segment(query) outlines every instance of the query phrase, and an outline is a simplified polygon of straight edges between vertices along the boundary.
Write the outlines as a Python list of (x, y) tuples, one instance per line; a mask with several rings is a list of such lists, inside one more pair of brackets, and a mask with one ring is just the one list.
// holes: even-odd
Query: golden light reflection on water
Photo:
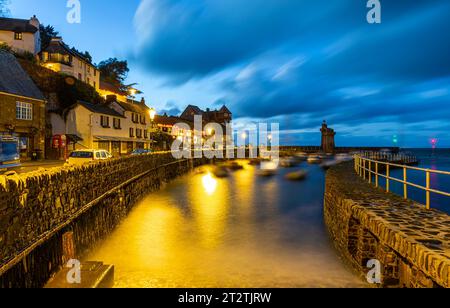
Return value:
[(213, 195), (215, 192), (217, 188), (217, 181), (212, 175), (209, 171), (204, 177), (203, 175), (202, 181), (204, 189), (208, 196), (209, 195)]
[(199, 234), (200, 243), (206, 248), (212, 248), (217, 247), (220, 243), (225, 230), (228, 207), (226, 195), (228, 195), (228, 185), (225, 184), (226, 179), (214, 179), (209, 170), (207, 175), (203, 176), (200, 183), (200, 178), (194, 178), (191, 186), (189, 192), (188, 199), (192, 201), (192, 209), (195, 223), (197, 224), (197, 230)]
[[(186, 176), (173, 182), (160, 192), (151, 194), (137, 206), (111, 236), (98, 246), (86, 259), (100, 261), (115, 265), (116, 287), (281, 287), (330, 286), (334, 287), (355, 286), (363, 286), (358, 279), (343, 266), (327, 243), (309, 243), (303, 244), (295, 237), (287, 241), (280, 241), (285, 231), (286, 224), (290, 222), (278, 214), (277, 198), (281, 193), (276, 180), (257, 182), (253, 166), (233, 174), (229, 179), (216, 179), (209, 173)], [(257, 217), (262, 212), (269, 215), (269, 219), (262, 221)], [(295, 227), (288, 232), (299, 234)], [(300, 235), (308, 238), (308, 234)]]

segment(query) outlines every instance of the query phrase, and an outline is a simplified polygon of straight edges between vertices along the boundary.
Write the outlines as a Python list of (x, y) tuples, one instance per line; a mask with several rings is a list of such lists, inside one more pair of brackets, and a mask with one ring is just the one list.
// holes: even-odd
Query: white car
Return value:
[(67, 161), (68, 165), (81, 165), (94, 162), (108, 160), (112, 158), (112, 154), (105, 150), (78, 150), (71, 153)]

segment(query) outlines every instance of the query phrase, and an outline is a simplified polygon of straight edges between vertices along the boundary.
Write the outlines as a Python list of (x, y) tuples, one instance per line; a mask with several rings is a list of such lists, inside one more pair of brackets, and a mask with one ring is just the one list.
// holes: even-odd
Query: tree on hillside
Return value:
[(59, 35), (59, 32), (55, 30), (55, 29), (53, 26), (49, 25), (45, 26), (41, 24), (40, 27), (41, 45), (43, 50), (49, 46), (51, 39), (51, 38), (55, 37)]
[(82, 52), (80, 51), (74, 47), (72, 47), (72, 51), (73, 51), (81, 55), (90, 62), (92, 63), (93, 59), (92, 57), (88, 51)]
[(103, 61), (99, 63), (98, 67), (101, 73), (102, 79), (116, 86), (121, 90), (126, 91), (128, 87), (123, 83), (127, 77), (129, 70), (127, 61), (121, 61), (116, 58), (110, 58), (110, 59)]
[(10, 3), (10, 1), (8, 0), (0, 0), (0, 17), (4, 17), (9, 16), (10, 11), (9, 10), (8, 6)]

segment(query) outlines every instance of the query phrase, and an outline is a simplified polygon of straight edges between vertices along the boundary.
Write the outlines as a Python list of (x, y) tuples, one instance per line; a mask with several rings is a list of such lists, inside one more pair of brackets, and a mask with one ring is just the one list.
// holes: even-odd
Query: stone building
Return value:
[(181, 115), (180, 118), (190, 122), (194, 122), (194, 116), (202, 116), (204, 124), (211, 123), (217, 123), (224, 126), (232, 121), (232, 114), (230, 110), (224, 105), (220, 110), (210, 110), (209, 108), (205, 111), (201, 109), (197, 106), (189, 105)]
[(37, 55), (41, 50), (41, 41), (39, 29), (40, 23), (36, 16), (31, 17), (33, 18), (27, 20), (25, 19), (0, 18), (0, 45), (5, 44), (11, 47), (16, 52), (21, 53), (28, 52)]
[(335, 149), (335, 138), (336, 134), (334, 130), (328, 127), (328, 126), (325, 120), (322, 125), (321, 131), (322, 135), (321, 149), (326, 153), (333, 153)]
[(100, 72), (94, 64), (83, 55), (70, 48), (64, 43), (61, 37), (54, 37), (47, 48), (42, 51), (40, 55), (40, 60), (42, 65), (47, 68), (58, 73), (62, 73), (73, 77), (92, 86), (98, 91), (100, 86)]
[(0, 134), (5, 135), (11, 135), (19, 138), (21, 155), (22, 159), (31, 158), (34, 151), (38, 151), (42, 153), (43, 158), (45, 154), (45, 127), (46, 123), (45, 104), (45, 98), (26, 72), (22, 68), (15, 57), (11, 54), (0, 50)]

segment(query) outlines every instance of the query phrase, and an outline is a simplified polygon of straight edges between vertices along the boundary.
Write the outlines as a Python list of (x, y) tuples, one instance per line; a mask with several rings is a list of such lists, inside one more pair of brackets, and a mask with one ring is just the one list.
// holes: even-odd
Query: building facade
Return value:
[(45, 99), (43, 95), (20, 65), (14, 56), (6, 52), (0, 52), (0, 134), (4, 136), (7, 135), (17, 137), (19, 141), (21, 159), (28, 159), (33, 158), (33, 153), (37, 153), (41, 158), (45, 157), (45, 130), (46, 120), (45, 109)]
[(40, 23), (36, 16), (34, 16), (28, 20), (24, 19), (0, 18), (0, 45), (5, 44), (11, 47), (16, 52), (21, 53), (28, 52), (37, 55), (41, 50), (41, 41), (39, 29)]
[(61, 37), (54, 37), (51, 41), (48, 47), (40, 53), (40, 57), (41, 65), (58, 73), (66, 74), (90, 85), (98, 91), (100, 86), (100, 72), (94, 64), (93, 64), (81, 54), (68, 47), (63, 41)]
[(154, 125), (150, 118), (149, 108), (145, 105), (145, 101), (138, 102), (129, 100), (125, 102), (112, 101), (105, 104), (95, 104), (81, 101), (67, 110), (61, 115), (54, 113), (50, 114), (53, 131), (53, 137), (60, 141), (54, 142), (55, 146), (64, 146), (63, 156), (67, 157), (70, 152), (74, 150), (91, 149), (103, 149), (109, 151), (116, 157), (129, 154), (136, 149), (150, 149), (152, 142), (151, 136)]

